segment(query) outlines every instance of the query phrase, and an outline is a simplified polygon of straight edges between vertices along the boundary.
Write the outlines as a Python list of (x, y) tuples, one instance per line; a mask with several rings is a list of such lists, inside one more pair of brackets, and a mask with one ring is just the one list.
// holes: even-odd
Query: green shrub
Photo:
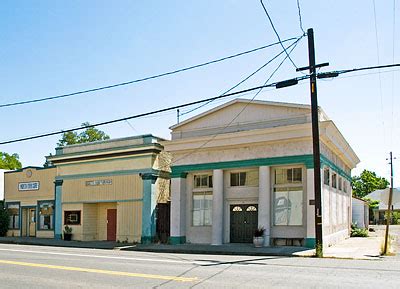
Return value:
[(9, 215), (7, 209), (6, 209), (1, 206), (0, 207), (0, 236), (5, 236), (8, 230), (9, 222)]
[(359, 228), (358, 229), (357, 224), (352, 224), (351, 227), (351, 237), (368, 237), (368, 231), (367, 229)]

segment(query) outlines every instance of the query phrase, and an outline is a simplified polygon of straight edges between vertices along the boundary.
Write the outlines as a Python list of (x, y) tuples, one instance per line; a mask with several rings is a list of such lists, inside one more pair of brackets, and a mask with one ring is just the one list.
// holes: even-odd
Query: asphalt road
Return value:
[(395, 257), (386, 257), (376, 261), (347, 260), (306, 258), (230, 256), (168, 254), (88, 249), (46, 247), (0, 244), (0, 288), (155, 288), (297, 288), (399, 288), (400, 280), (400, 259)]

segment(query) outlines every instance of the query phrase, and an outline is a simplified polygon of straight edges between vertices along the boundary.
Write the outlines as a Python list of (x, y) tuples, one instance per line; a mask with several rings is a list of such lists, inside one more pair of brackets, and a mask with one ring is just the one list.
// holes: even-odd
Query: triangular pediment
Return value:
[(241, 130), (251, 129), (255, 127), (268, 127), (309, 122), (310, 118), (310, 106), (306, 105), (289, 103), (262, 101), (251, 101), (247, 99), (236, 99), (191, 118), (171, 127), (173, 136), (177, 132), (202, 131), (227, 127), (234, 128)]

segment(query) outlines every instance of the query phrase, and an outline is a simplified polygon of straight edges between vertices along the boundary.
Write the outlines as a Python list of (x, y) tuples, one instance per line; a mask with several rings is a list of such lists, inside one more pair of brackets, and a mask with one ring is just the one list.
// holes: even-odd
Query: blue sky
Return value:
[[(277, 40), (259, 1), (220, 1), (2, 1), (0, 24), (1, 46), (0, 44), (0, 104), (67, 93), (136, 79), (200, 63), (275, 42)], [(277, 46), (253, 54), (176, 75), (113, 89), (46, 102), (0, 109), (1, 141), (78, 126), (85, 121), (94, 123), (136, 114), (218, 95), (238, 82), (280, 52), (281, 47)], [(319, 104), (334, 121), (362, 161), (354, 173), (366, 168), (388, 178), (389, 170), (386, 159), (390, 150), (400, 157), (398, 150), (400, 138), (399, 117), (399, 69), (390, 69), (378, 74), (358, 73), (318, 82)], [(376, 1), (378, 37), (376, 41), (373, 1), (300, 1), (304, 29), (314, 27), (317, 62), (329, 62), (330, 66), (323, 71), (393, 63), (393, 46), (394, 50), (394, 62), (399, 62), (400, 19), (393, 19), (393, 0)], [(172, 112), (137, 120), (100, 127), (113, 138), (148, 133), (170, 138), (168, 127), (176, 123), (176, 113)], [(284, 1), (264, 1), (282, 39), (301, 35), (296, 0)], [(19, 154), (24, 165), (43, 165), (45, 156), (53, 152), (59, 136), (0, 146), (0, 151)], [(280, 90), (266, 89), (256, 99), (304, 103), (310, 103), (308, 83)], [(262, 84), (279, 63), (279, 59), (237, 89), (242, 89)], [(304, 37), (291, 56), (298, 67), (308, 64), (307, 43)], [(287, 60), (271, 81), (300, 76)], [(220, 100), (183, 117), (189, 117), (218, 105)], [(400, 3), (396, 3), (395, 15), (399, 16)], [(400, 168), (396, 160), (394, 169)]]

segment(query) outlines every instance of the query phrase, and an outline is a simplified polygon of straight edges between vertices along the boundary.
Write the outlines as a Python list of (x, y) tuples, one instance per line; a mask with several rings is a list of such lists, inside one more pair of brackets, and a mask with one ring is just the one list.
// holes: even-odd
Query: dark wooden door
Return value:
[(107, 209), (107, 241), (116, 241), (116, 234), (117, 216), (117, 210), (115, 209)]
[(253, 240), (254, 231), (257, 229), (258, 221), (258, 208), (257, 204), (252, 204), (248, 205), (230, 205), (230, 243), (251, 243)]
[(168, 203), (161, 203), (157, 204), (156, 213), (156, 232), (158, 239), (161, 243), (167, 243), (170, 235), (170, 202), (166, 202)]

